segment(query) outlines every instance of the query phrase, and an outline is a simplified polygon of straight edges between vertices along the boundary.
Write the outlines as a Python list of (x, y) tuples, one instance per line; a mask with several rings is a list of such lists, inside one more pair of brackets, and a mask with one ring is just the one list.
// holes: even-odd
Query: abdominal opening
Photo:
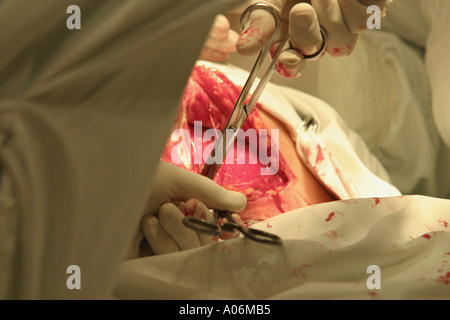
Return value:
[[(218, 184), (228, 189), (238, 191), (246, 195), (247, 199), (247, 207), (241, 214), (242, 220), (261, 220), (277, 214), (282, 213), (305, 204), (303, 200), (286, 190), (295, 178), (279, 149), (279, 133), (277, 128), (267, 128), (258, 112), (261, 106), (257, 104), (238, 133), (232, 147), (229, 151), (214, 179)], [(181, 167), (200, 174), (224, 128), (242, 89), (232, 83), (229, 79), (215, 69), (197, 65), (193, 70), (185, 91), (176, 121), (175, 128), (162, 156), (162, 160), (173, 163)]]

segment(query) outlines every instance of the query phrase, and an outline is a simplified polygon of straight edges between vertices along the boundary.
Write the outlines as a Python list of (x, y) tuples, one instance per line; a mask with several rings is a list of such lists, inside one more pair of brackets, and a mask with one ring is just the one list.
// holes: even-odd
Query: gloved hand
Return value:
[(142, 226), (132, 244), (132, 249), (127, 258), (133, 258), (142, 255), (136, 251), (145, 243), (144, 238), (150, 246), (152, 254), (161, 254), (193, 248), (219, 240), (211, 236), (200, 234), (184, 226), (182, 222), (185, 214), (191, 215), (212, 221), (212, 214), (207, 208), (239, 212), (245, 208), (247, 201), (243, 194), (225, 189), (210, 179), (168, 163), (162, 160), (154, 178), (154, 187), (151, 191), (147, 207), (145, 211), (146, 215), (142, 219)]
[(151, 214), (144, 216), (142, 223), (142, 230), (153, 254), (162, 254), (186, 250), (209, 244), (215, 242), (219, 238), (206, 234), (199, 233), (185, 227), (182, 222), (185, 216), (190, 216), (209, 221), (213, 221), (213, 215), (203, 203), (195, 199), (191, 199), (185, 202), (166, 202), (159, 208), (158, 216)]
[(239, 36), (234, 30), (230, 29), (230, 25), (228, 19), (222, 14), (217, 15), (211, 28), (208, 37), (205, 42), (200, 57), (202, 59), (217, 62), (227, 61), (231, 53), (236, 52), (236, 43)]
[[(213, 214), (203, 203), (196, 199), (191, 199), (185, 202), (167, 202), (162, 205), (159, 210), (158, 216), (151, 214), (145, 215), (142, 221), (142, 230), (149, 246), (149, 254), (163, 254), (191, 249), (219, 241), (219, 236), (215, 236), (196, 232), (184, 226), (183, 221), (185, 217), (190, 216), (212, 222), (215, 220)], [(220, 236), (221, 239), (225, 240), (238, 235), (238, 233), (224, 232)], [(239, 215), (233, 213), (233, 218), (239, 223), (241, 220)]]
[[(367, 27), (367, 6), (374, 4), (379, 6), (383, 17), (386, 13), (387, 7), (393, 0), (312, 0), (305, 1), (291, 0), (266, 0), (264, 1), (251, 1), (251, 3), (264, 2), (272, 6), (278, 11), (283, 22), (279, 33), (275, 39), (274, 49), (289, 33), (293, 50), (288, 50), (282, 53), (278, 59), (277, 70), (280, 74), (289, 77), (295, 77), (300, 75), (304, 67), (303, 55), (313, 55), (321, 49), (323, 43), (320, 31), (320, 24), (328, 31), (328, 44), (326, 52), (335, 57), (347, 56), (353, 51), (358, 37), (358, 33), (364, 31)], [(275, 29), (275, 22), (271, 13), (265, 10), (256, 10), (251, 13), (236, 45), (238, 52), (243, 55), (252, 55), (258, 53), (270, 40)]]

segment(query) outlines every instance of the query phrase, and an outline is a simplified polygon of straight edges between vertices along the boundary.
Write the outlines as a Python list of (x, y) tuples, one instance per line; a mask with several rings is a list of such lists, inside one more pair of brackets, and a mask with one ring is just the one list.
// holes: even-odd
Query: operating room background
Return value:
[[(420, 4), (420, 0), (396, 0), (389, 6), (389, 13), (382, 21), (381, 30), (397, 33), (403, 40), (417, 49), (421, 50), (426, 41), (427, 33), (429, 26), (421, 24), (415, 26), (406, 20), (400, 18), (404, 15), (411, 17), (411, 21), (424, 20), (423, 15), (418, 15)], [(277, 84), (294, 88), (318, 97), (322, 98), (319, 91), (324, 91), (328, 88), (318, 89), (319, 66), (322, 61), (327, 61), (332, 58), (326, 55), (320, 60), (312, 61), (308, 61), (301, 76), (296, 78), (285, 78), (276, 73), (272, 77), (271, 81)], [(228, 63), (250, 71), (255, 61), (255, 56), (245, 56), (235, 53), (230, 56)], [(230, 22), (231, 26), (234, 30), (239, 31), (239, 23), (240, 15), (236, 13), (237, 10), (226, 15)], [(340, 57), (340, 61), (348, 57)], [(269, 60), (263, 65), (267, 67)], [(369, 32), (376, 32), (376, 30), (366, 31)]]
[[(275, 73), (272, 78), (272, 82), (280, 85), (294, 88), (322, 99), (333, 107), (347, 123), (351, 129), (359, 134), (372, 152), (383, 164), (389, 172), (392, 182), (405, 194), (419, 194), (450, 198), (450, 186), (447, 181), (450, 176), (450, 149), (443, 142), (436, 127), (428, 67), (426, 61), (426, 52), (429, 37), (432, 32), (433, 20), (430, 16), (430, 8), (437, 3), (420, 0), (396, 0), (389, 8), (387, 16), (381, 20), (381, 30), (368, 30), (360, 34), (354, 51), (347, 57), (334, 58), (326, 55), (318, 61), (308, 61), (300, 78), (285, 78)], [(234, 52), (227, 62), (247, 70), (251, 69), (256, 57), (246, 57)], [(239, 31), (239, 15), (234, 12), (226, 14), (233, 29)], [(265, 67), (270, 62), (266, 60)]]

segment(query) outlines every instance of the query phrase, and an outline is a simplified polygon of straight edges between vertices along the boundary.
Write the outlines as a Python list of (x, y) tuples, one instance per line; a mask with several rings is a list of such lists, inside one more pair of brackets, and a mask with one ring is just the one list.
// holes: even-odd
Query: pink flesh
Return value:
[[(205, 159), (202, 155), (202, 164), (195, 164), (194, 157), (195, 150), (202, 144), (202, 152), (206, 146), (212, 146), (215, 140), (207, 141), (195, 141), (193, 121), (202, 121), (203, 131), (209, 128), (218, 128), (222, 130), (225, 126), (229, 116), (240, 93), (240, 89), (227, 78), (217, 70), (196, 65), (191, 75), (183, 97), (175, 128), (190, 128), (193, 145), (190, 163), (179, 164), (179, 166), (200, 174)], [(214, 180), (219, 184), (229, 189), (240, 191), (247, 196), (248, 204), (246, 209), (241, 214), (242, 220), (261, 220), (274, 215), (285, 212), (280, 195), (294, 177), (280, 153), (279, 155), (279, 169), (277, 175), (261, 175), (259, 170), (265, 166), (260, 163), (257, 156), (258, 146), (249, 145), (247, 140), (245, 152), (245, 164), (231, 163), (223, 163)], [(267, 129), (258, 115), (257, 105), (242, 128), (244, 130), (252, 128), (259, 132), (259, 129)], [(171, 162), (171, 151), (179, 142), (168, 141), (162, 157), (164, 161)], [(264, 204), (264, 210), (252, 210), (252, 201), (260, 205)], [(268, 153), (270, 157), (270, 135), (267, 139)], [(250, 159), (256, 160), (257, 164), (250, 164)], [(234, 155), (238, 152), (235, 144)]]

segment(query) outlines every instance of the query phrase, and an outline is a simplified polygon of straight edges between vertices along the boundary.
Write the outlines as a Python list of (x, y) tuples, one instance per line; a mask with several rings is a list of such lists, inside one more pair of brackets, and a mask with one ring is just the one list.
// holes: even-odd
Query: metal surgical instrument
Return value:
[[(280, 28), (281, 20), (277, 11), (270, 5), (263, 3), (257, 3), (248, 7), (241, 16), (240, 23), (241, 30), (251, 12), (257, 9), (263, 9), (269, 11), (275, 19), (276, 23), (275, 30), (269, 42), (261, 51), (239, 96), (226, 125), (217, 141), (213, 150), (202, 170), (201, 174), (212, 179), (216, 176), (229, 150), (233, 145), (239, 131), (254, 108), (263, 90), (274, 72), (277, 60), (283, 49), (289, 43), (289, 34), (285, 37), (278, 50), (273, 57), (269, 66), (251, 95), (247, 101), (247, 99), (254, 82)], [(246, 237), (252, 240), (268, 244), (280, 245), (282, 241), (277, 235), (263, 231), (246, 227), (236, 222), (233, 218), (230, 212), (224, 211), (214, 210), (214, 216), (215, 222), (211, 222), (193, 217), (185, 217), (183, 223), (188, 227), (196, 231), (215, 235), (219, 235), (224, 231), (232, 232), (236, 230), (240, 232)], [(323, 41), (322, 49), (314, 55), (304, 56), (304, 59), (312, 59), (322, 54), (326, 48), (327, 42), (327, 32), (321, 25), (321, 33)], [(220, 154), (214, 154), (217, 149)], [(215, 159), (222, 160), (217, 162)]]

